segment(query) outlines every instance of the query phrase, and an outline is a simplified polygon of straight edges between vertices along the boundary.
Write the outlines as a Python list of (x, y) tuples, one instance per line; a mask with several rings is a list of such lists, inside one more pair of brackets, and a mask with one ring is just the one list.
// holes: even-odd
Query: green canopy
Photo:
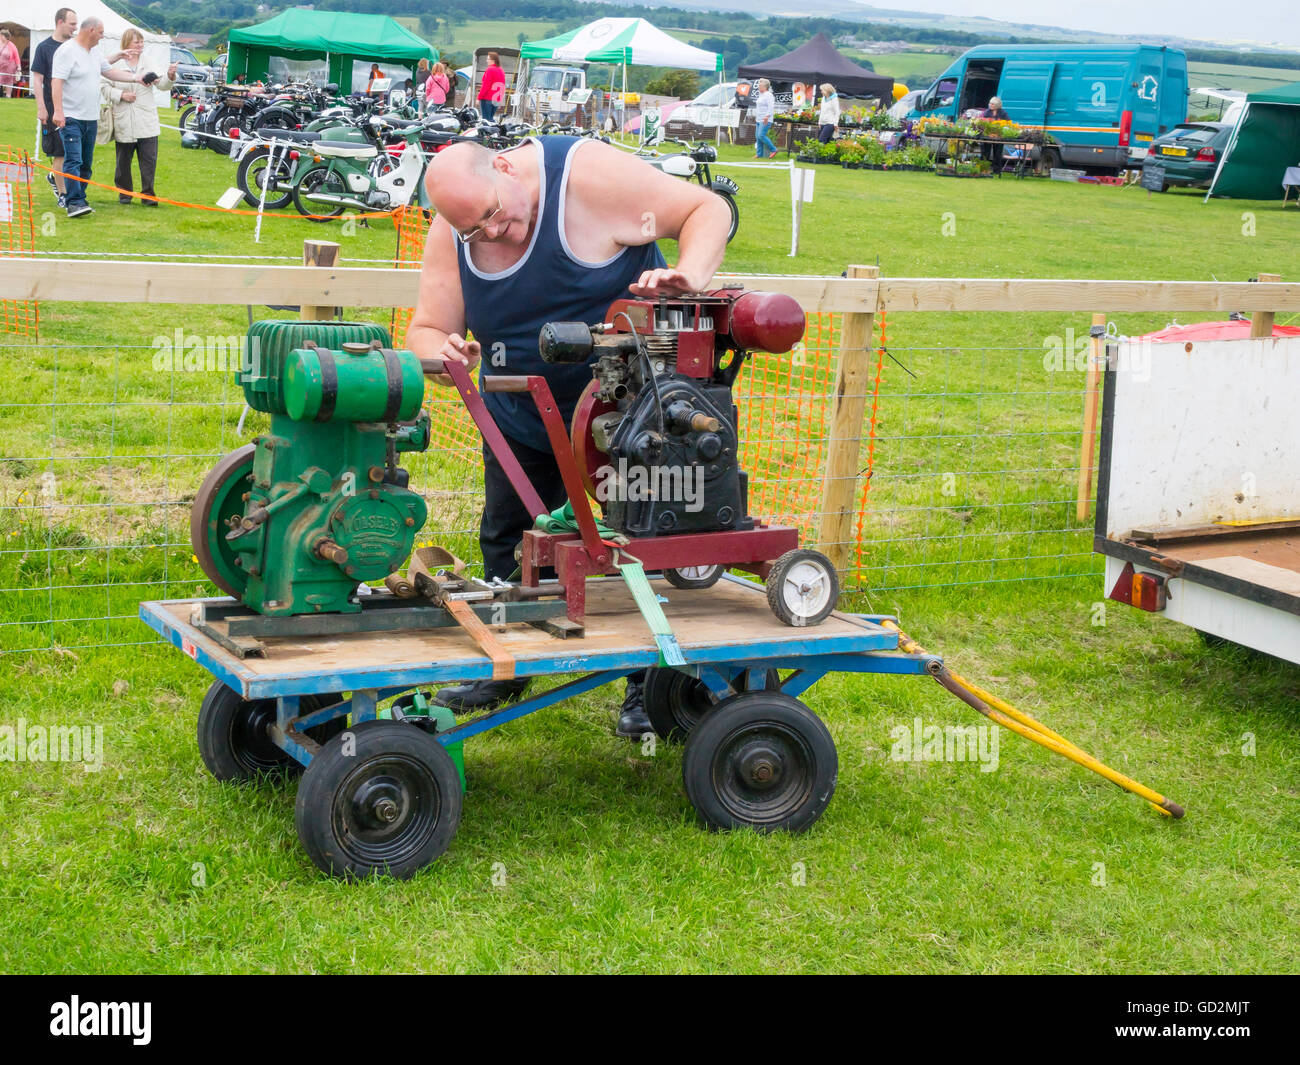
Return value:
[[(402, 70), (403, 76), (414, 71), (421, 57), (434, 62), (440, 54), (428, 43), (388, 16), (291, 8), (262, 24), (230, 30), (230, 54), (227, 77), (232, 78), (242, 73), (251, 79), (266, 77), (270, 57), (279, 56), (293, 60), (328, 59), (330, 79), (347, 91), (351, 88), (351, 65), (354, 61), (387, 63)], [(392, 76), (396, 71), (386, 70), (385, 74)]]
[(1259, 200), (1278, 199), (1283, 197), (1282, 178), (1287, 168), (1300, 165), (1300, 82), (1289, 85), (1247, 94), (1246, 103), (1207, 195)]

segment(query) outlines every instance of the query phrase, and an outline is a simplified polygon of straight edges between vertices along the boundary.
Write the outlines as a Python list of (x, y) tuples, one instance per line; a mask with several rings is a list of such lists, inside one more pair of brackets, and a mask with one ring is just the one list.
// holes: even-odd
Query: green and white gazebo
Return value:
[(606, 17), (566, 33), (535, 42), (526, 42), (521, 47), (521, 58), (531, 62), (537, 60), (574, 63), (602, 63), (622, 67), (624, 100), (627, 92), (627, 67), (631, 65), (667, 67), (701, 71), (716, 71), (720, 84), (723, 77), (723, 58), (720, 54), (691, 46), (670, 36), (643, 19)]

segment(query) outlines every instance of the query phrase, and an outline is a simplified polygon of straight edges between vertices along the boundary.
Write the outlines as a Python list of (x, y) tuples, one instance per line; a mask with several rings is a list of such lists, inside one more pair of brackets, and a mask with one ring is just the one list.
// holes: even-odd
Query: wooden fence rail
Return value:
[[(1253, 312), (1257, 326), (1270, 326), (1276, 313), (1300, 312), (1300, 283), (1283, 283), (1277, 275), (1263, 273), (1258, 282), (951, 278), (878, 278), (876, 268), (852, 266), (841, 276), (718, 274), (711, 287), (730, 284), (790, 294), (809, 313), (838, 313), (844, 315), (822, 490), (819, 539), (840, 570), (846, 567), (861, 451), (865, 386), (874, 316), (883, 312), (1122, 312)], [(287, 266), (62, 259), (0, 258), (0, 300), (33, 300), (114, 303), (222, 305), (239, 304), (300, 306), (305, 317), (327, 317), (331, 308), (409, 308), (416, 303), (419, 271), (408, 268), (353, 268), (334, 265), (337, 247), (309, 249), (303, 266)]]

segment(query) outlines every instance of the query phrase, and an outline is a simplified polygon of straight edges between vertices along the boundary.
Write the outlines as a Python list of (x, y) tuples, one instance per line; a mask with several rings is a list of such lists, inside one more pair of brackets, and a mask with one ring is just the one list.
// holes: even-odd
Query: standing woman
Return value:
[(488, 65), (484, 73), (478, 97), (479, 108), (485, 120), (493, 121), (498, 106), (504, 102), (505, 80), (498, 53), (488, 52)]
[(771, 140), (769, 134), (774, 121), (775, 109), (775, 102), (768, 79), (762, 78), (757, 83), (758, 95), (755, 102), (754, 111), (756, 126), (755, 149), (755, 158), (762, 159), (770, 157), (774, 158), (777, 154), (777, 147)]
[(430, 74), (429, 62), (427, 58), (421, 58), (418, 64), (414, 84), (414, 89), (417, 100), (418, 114), (423, 117), (426, 107), (426, 100), (425, 87)]
[[(147, 76), (152, 72), (156, 77), (148, 84), (136, 84), (113, 81), (107, 82), (111, 94), (113, 111), (113, 138), (116, 143), (116, 166), (114, 183), (119, 190), (119, 202), (126, 205), (132, 203), (132, 157), (138, 155), (142, 194), (155, 196), (154, 184), (158, 150), (159, 122), (153, 89), (170, 90), (176, 70), (176, 63), (171, 64), (163, 74), (141, 67), (141, 58), (144, 42), (142, 32), (132, 26), (122, 33), (121, 42), (125, 56), (113, 64), (113, 68)], [(157, 200), (140, 197), (140, 202), (146, 206), (157, 207)]]
[(5, 97), (12, 97), (14, 93), (14, 87), (21, 70), (21, 59), (17, 47), (12, 41), (10, 31), (5, 28), (0, 28), (0, 86)]
[(837, 94), (833, 85), (828, 82), (819, 86), (822, 96), (822, 101), (819, 113), (819, 127), (818, 140), (822, 143), (828, 143), (833, 140), (837, 129), (841, 111)]
[(446, 104), (450, 93), (450, 80), (443, 63), (439, 61), (433, 65), (431, 74), (424, 87), (427, 109), (431, 110)]

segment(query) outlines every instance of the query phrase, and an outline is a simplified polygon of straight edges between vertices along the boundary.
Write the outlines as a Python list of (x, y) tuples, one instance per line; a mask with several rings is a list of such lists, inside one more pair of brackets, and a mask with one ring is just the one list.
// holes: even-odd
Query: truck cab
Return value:
[(1112, 168), (1124, 167), (1135, 157), (1140, 159), (1153, 139), (1186, 119), (1187, 85), (1186, 54), (1175, 49), (1142, 45), (1123, 46), (987, 45), (968, 50), (923, 93), (908, 118), (942, 117), (955, 122), (971, 112), (985, 109), (993, 96), (998, 96), (1010, 118), (1021, 125), (1044, 129), (1056, 142), (1040, 149), (1044, 165), (1068, 164)]

